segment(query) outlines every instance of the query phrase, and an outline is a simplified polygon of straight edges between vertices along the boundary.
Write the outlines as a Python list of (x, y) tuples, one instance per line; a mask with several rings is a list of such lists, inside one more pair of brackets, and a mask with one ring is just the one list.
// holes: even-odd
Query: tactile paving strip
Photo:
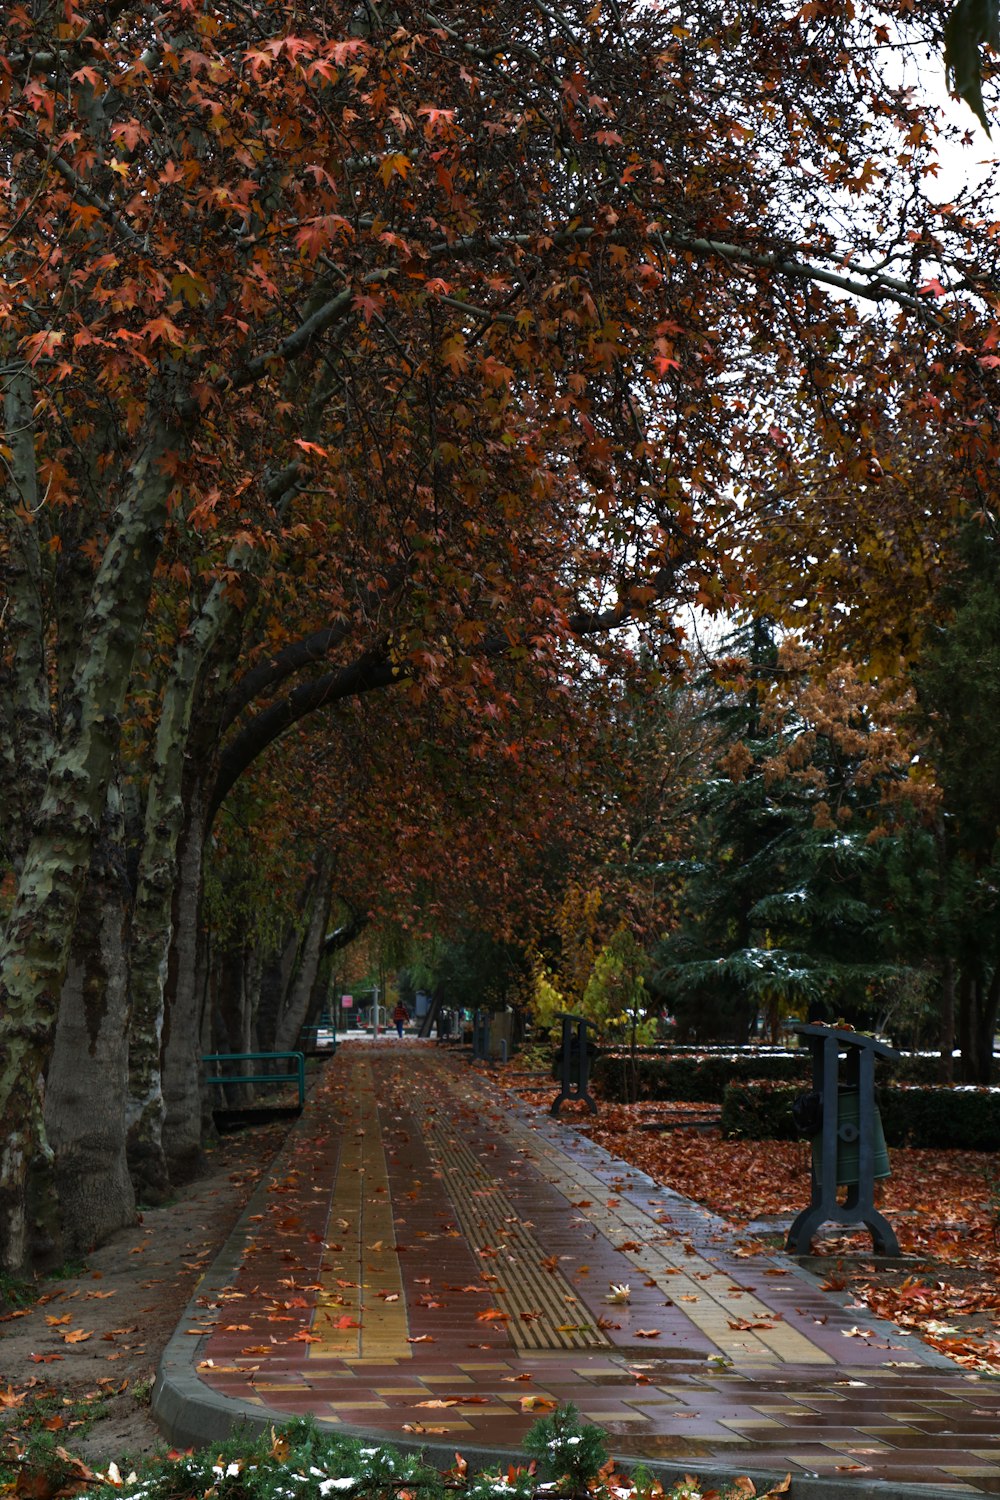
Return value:
[[(770, 1363), (833, 1364), (832, 1357), (749, 1292), (742, 1293), (738, 1307), (730, 1300), (732, 1272), (719, 1267), (673, 1227), (667, 1214), (651, 1212), (622, 1197), (609, 1206), (601, 1179), (547, 1136), (557, 1128), (533, 1119), (529, 1124), (514, 1109), (504, 1115), (504, 1130), (510, 1140), (517, 1141), (537, 1172), (559, 1191), (573, 1194), (575, 1212), (587, 1218), (597, 1231), (624, 1254), (640, 1274), (650, 1277), (670, 1299), (684, 1303), (684, 1315), (729, 1359), (738, 1364), (766, 1365)], [(469, 1109), (482, 1108), (483, 1081), (449, 1080), (453, 1095)]]
[(508, 1314), (507, 1330), (516, 1348), (526, 1350), (576, 1350), (608, 1347), (608, 1340), (595, 1325), (574, 1322), (572, 1309), (578, 1303), (573, 1288), (557, 1268), (545, 1265), (546, 1253), (520, 1217), (518, 1210), (456, 1132), (436, 1119), (427, 1119), (424, 1128), (429, 1148), (440, 1164), (463, 1233), (473, 1247), (486, 1242), (503, 1247), (502, 1285), (494, 1291), (499, 1309)]

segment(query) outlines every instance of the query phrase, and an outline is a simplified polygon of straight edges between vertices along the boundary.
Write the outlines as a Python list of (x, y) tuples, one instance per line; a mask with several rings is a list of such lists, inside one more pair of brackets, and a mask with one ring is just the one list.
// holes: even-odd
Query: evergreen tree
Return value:
[(760, 1016), (773, 1036), (783, 1015), (833, 1020), (842, 1017), (859, 1026), (870, 1026), (887, 1010), (891, 996), (914, 977), (900, 964), (885, 872), (890, 840), (870, 840), (871, 814), (880, 801), (878, 774), (862, 774), (871, 727), (861, 707), (840, 721), (775, 710), (770, 691), (782, 672), (775, 633), (766, 620), (757, 620), (731, 638), (730, 680), (712, 714), (721, 737), (714, 775), (695, 789), (696, 843), (686, 867), (681, 925), (658, 949), (657, 984), (684, 1032), (744, 1040)]

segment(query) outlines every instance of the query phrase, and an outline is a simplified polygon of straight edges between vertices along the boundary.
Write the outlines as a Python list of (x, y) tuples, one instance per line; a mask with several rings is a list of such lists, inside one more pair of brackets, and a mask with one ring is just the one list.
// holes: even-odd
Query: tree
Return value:
[(779, 1020), (789, 1014), (869, 1026), (890, 1009), (893, 996), (916, 978), (903, 951), (887, 867), (896, 846), (886, 825), (895, 798), (910, 793), (905, 751), (892, 724), (880, 721), (871, 701), (878, 696), (848, 665), (811, 678), (811, 655), (790, 639), (779, 648), (768, 622), (757, 620), (730, 643), (746, 652), (722, 657), (718, 669), (725, 685), (714, 714), (722, 729), (714, 774), (692, 794), (699, 816), (681, 899), (682, 921), (660, 947), (657, 982), (683, 1028), (743, 1039), (759, 1018), (776, 1041)]
[(962, 539), (955, 575), (943, 593), (941, 623), (933, 629), (914, 668), (924, 751), (942, 795), (936, 829), (937, 900), (927, 930), (935, 934), (939, 950), (954, 966), (958, 998), (958, 1037), (967, 1081), (990, 1083), (1000, 997), (997, 890), (1000, 826), (997, 797), (1000, 790), (1000, 760), (991, 727), (1000, 708), (1000, 606), (997, 593), (997, 546), (991, 523), (973, 526)]

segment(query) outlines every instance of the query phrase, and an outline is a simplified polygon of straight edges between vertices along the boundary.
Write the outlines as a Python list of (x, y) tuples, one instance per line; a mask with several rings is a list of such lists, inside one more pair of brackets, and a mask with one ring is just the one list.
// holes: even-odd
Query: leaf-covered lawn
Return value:
[[(894, 1149), (891, 1153), (892, 1176), (877, 1187), (877, 1203), (895, 1228), (904, 1256), (919, 1258), (914, 1265), (877, 1270), (864, 1257), (871, 1247), (867, 1234), (831, 1236), (816, 1245), (827, 1254), (850, 1256), (829, 1278), (831, 1286), (851, 1289), (862, 1303), (968, 1367), (1000, 1373), (1000, 1163), (986, 1153)], [(705, 1105), (670, 1102), (630, 1106), (602, 1103), (596, 1120), (579, 1105), (565, 1104), (561, 1113), (615, 1155), (644, 1170), (659, 1183), (697, 1201), (741, 1227), (763, 1218), (791, 1216), (806, 1205), (809, 1191), (809, 1147), (801, 1142), (723, 1140), (719, 1130), (676, 1128), (685, 1113), (705, 1115)], [(525, 1090), (525, 1101), (547, 1109), (557, 1088)], [(771, 1248), (772, 1243), (748, 1232), (741, 1240), (747, 1250)]]

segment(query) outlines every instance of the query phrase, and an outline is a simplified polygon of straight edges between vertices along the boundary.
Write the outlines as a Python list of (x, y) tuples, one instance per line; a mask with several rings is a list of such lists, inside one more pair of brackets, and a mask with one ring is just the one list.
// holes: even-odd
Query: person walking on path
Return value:
[(405, 1023), (409, 1020), (409, 1012), (401, 1000), (400, 1000), (395, 1007), (392, 1018), (395, 1023), (398, 1037), (402, 1038)]

